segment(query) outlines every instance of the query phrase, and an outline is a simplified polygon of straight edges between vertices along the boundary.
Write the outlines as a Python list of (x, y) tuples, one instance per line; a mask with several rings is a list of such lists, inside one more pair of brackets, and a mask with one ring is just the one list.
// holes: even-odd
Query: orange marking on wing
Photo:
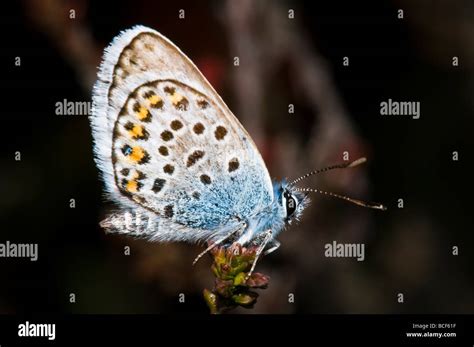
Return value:
[(144, 149), (138, 146), (137, 146), (132, 148), (132, 152), (129, 156), (130, 160), (134, 161), (135, 162), (139, 162), (145, 155)]
[(136, 180), (131, 180), (127, 182), (126, 189), (130, 192), (137, 192), (138, 185)]
[(129, 129), (129, 134), (133, 137), (142, 137), (143, 135), (143, 127), (140, 125), (134, 125), (132, 129), (130, 131)]
[(170, 100), (173, 104), (174, 105), (178, 105), (184, 98), (185, 97), (181, 94), (176, 92), (170, 96)]
[(141, 120), (146, 119), (149, 113), (149, 112), (147, 108), (143, 106), (142, 105), (137, 113), (136, 113), (138, 118)]
[(151, 106), (155, 106), (156, 105), (163, 100), (162, 99), (160, 96), (159, 96), (155, 94), (148, 98), (148, 100)]

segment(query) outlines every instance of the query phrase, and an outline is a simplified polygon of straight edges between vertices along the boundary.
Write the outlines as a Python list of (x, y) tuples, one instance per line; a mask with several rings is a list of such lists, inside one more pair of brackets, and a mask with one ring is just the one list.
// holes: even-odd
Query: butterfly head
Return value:
[(299, 220), (301, 216), (303, 211), (308, 205), (310, 201), (307, 193), (303, 192), (296, 191), (293, 187), (289, 185), (284, 181), (275, 185), (277, 198), (276, 200), (278, 203), (284, 219), (285, 223), (290, 224), (295, 220)]
[(351, 162), (348, 162), (331, 166), (321, 169), (312, 171), (288, 183), (284, 181), (274, 184), (274, 193), (277, 199), (278, 215), (283, 216), (284, 224), (291, 224), (293, 220), (299, 220), (303, 211), (308, 205), (310, 201), (308, 195), (310, 192), (322, 194), (344, 200), (360, 206), (381, 210), (387, 210), (384, 205), (377, 203), (373, 203), (351, 198), (347, 196), (337, 194), (313, 188), (303, 188), (295, 186), (297, 183), (315, 174), (329, 171), (335, 169), (339, 169), (352, 168), (364, 163), (367, 159), (363, 157)]

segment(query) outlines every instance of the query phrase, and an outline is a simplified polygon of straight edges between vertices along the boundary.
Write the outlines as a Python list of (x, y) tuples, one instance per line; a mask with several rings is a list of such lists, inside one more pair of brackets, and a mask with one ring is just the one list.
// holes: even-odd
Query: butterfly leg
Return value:
[(279, 248), (281, 244), (280, 243), (280, 242), (276, 240), (273, 240), (269, 242), (269, 246), (270, 246), (266, 251), (265, 249), (264, 255), (267, 255), (273, 252)]
[(257, 249), (254, 261), (253, 262), (252, 266), (246, 277), (246, 279), (250, 278), (256, 266), (256, 264), (260, 256), (268, 243), (272, 238), (273, 237), (271, 228), (270, 230), (269, 228), (268, 230), (264, 232), (264, 236)]
[(197, 255), (193, 262), (194, 266), (200, 258), (210, 251), (215, 247), (227, 240), (231, 237), (237, 234), (237, 235), (241, 233), (242, 231), (246, 229), (248, 223), (242, 222), (242, 225), (238, 228), (233, 230), (223, 237), (215, 242), (212, 242), (204, 251)]

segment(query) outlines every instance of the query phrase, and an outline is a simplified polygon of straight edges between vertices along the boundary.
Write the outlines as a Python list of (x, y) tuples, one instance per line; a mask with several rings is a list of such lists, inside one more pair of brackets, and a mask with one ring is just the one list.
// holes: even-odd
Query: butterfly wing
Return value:
[[(165, 239), (183, 239), (183, 235), (173, 237), (169, 230), (181, 230), (199, 239), (209, 231), (207, 238), (217, 235), (216, 231), (248, 216), (271, 203), (273, 196), (272, 184), (264, 162), (251, 138), (209, 83), (190, 60), (167, 39), (154, 30), (140, 26), (124, 32), (116, 38), (106, 50), (93, 95), (93, 113), (91, 119), (95, 144), (96, 162), (101, 171), (107, 191), (112, 199), (129, 209), (137, 209), (150, 216), (155, 216), (168, 230), (169, 236)], [(160, 234), (165, 232), (163, 227), (153, 232)]]

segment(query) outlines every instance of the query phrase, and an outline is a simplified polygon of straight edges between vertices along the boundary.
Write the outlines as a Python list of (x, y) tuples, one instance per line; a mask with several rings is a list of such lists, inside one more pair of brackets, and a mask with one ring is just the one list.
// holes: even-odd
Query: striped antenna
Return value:
[(342, 169), (355, 167), (362, 164), (366, 162), (366, 157), (362, 157), (358, 159), (357, 160), (345, 163), (330, 166), (325, 168), (312, 171), (296, 179), (290, 183), (288, 184), (291, 186), (297, 183), (302, 180), (307, 178), (315, 174), (321, 173), (333, 170), (334, 169)]
[(384, 211), (388, 209), (383, 205), (378, 203), (367, 202), (355, 199), (345, 196), (337, 194), (330, 192), (323, 191), (318, 189), (306, 188), (296, 188), (292, 190), (303, 192), (313, 192), (337, 198), (348, 201), (352, 203), (363, 207), (381, 210), (382, 210)]

